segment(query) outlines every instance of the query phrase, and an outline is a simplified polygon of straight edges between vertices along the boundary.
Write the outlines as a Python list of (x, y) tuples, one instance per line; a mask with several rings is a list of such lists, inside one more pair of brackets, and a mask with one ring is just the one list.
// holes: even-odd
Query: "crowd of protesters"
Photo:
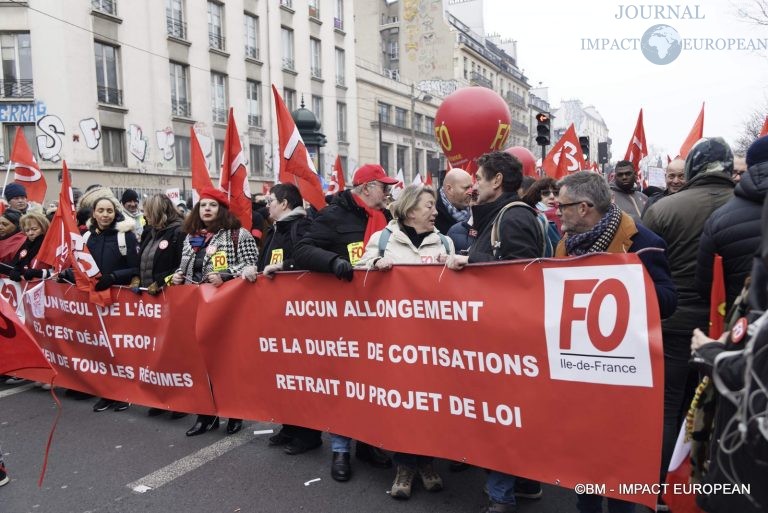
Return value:
[[(768, 250), (763, 234), (768, 222), (764, 201), (768, 186), (768, 136), (757, 139), (743, 158), (745, 169), (735, 169), (732, 149), (720, 138), (701, 139), (685, 157), (668, 162), (665, 190), (646, 196), (638, 182), (638, 171), (629, 160), (617, 163), (612, 180), (585, 170), (562, 178), (523, 179), (531, 163), (512, 152), (491, 152), (478, 159), (474, 177), (462, 169), (450, 169), (437, 190), (427, 185), (408, 185), (393, 202), (391, 189), (397, 182), (378, 164), (365, 164), (354, 172), (351, 188), (332, 196), (327, 207), (313, 215), (294, 184), (276, 184), (265, 198), (254, 204), (254, 229), (249, 233), (229, 210), (228, 195), (216, 189), (205, 189), (191, 211), (160, 194), (143, 198), (128, 188), (119, 201), (108, 187), (90, 186), (77, 201), (78, 223), (101, 273), (96, 290), (123, 285), (138, 293), (158, 294), (164, 287), (209, 284), (217, 287), (237, 277), (252, 281), (290, 270), (307, 270), (333, 274), (340, 280), (353, 281), (355, 268), (385, 272), (400, 264), (440, 263), (457, 272), (476, 262), (635, 252), (653, 281), (661, 317), (664, 354), (664, 423), (658, 428), (663, 440), (659, 478), (663, 484), (680, 427), (702, 374), (717, 374), (721, 354), (734, 352), (724, 373), (733, 387), (751, 388), (758, 398), (746, 407), (766, 411), (766, 359), (762, 352), (768, 334), (756, 329), (749, 355), (733, 350), (743, 348), (726, 333), (719, 339), (706, 338), (714, 254), (723, 256), (728, 309), (738, 310), (758, 326), (768, 301), (765, 266)], [(752, 484), (753, 496), (711, 497), (699, 499), (706, 511), (766, 511), (768, 486), (766, 429), (753, 417), (745, 416), (738, 427), (746, 442), (736, 457), (729, 447), (727, 472), (722, 471), (724, 451), (719, 436), (730, 427), (734, 406), (716, 398), (720, 422), (706, 432), (711, 443), (699, 476), (705, 483), (733, 480)], [(42, 212), (29, 211), (23, 186), (10, 183), (3, 192), (8, 205), (0, 217), (0, 272), (14, 281), (50, 278), (50, 271), (37, 265), (34, 259), (50, 223)], [(425, 490), (436, 493), (444, 487), (431, 456), (399, 453), (393, 455), (357, 440), (355, 458), (380, 468), (396, 467), (391, 497), (408, 500), (417, 478)], [(491, 470), (485, 483), (489, 502), (483, 511), (494, 513), (514, 512), (518, 498), (541, 499), (541, 483)], [(322, 447), (320, 431), (286, 424), (268, 442), (292, 456)], [(331, 477), (340, 482), (352, 479), (351, 438), (331, 433)], [(581, 493), (575, 502), (581, 513), (602, 512), (603, 497)], [(219, 417), (199, 415), (186, 436), (196, 436), (219, 427)], [(128, 409), (127, 403), (101, 397), (93, 407), (95, 412)], [(635, 511), (633, 503), (608, 498), (609, 513)], [(242, 429), (242, 419), (229, 419), (225, 431), (231, 435)], [(74, 282), (72, 273), (64, 270), (56, 279)], [(689, 365), (691, 350), (704, 366)], [(454, 461), (449, 468), (457, 471), (467, 467)], [(0, 485), (7, 481), (0, 459)], [(149, 415), (161, 415), (165, 410), (152, 408)], [(667, 510), (660, 496), (657, 511)], [(186, 413), (172, 412), (173, 419)]]

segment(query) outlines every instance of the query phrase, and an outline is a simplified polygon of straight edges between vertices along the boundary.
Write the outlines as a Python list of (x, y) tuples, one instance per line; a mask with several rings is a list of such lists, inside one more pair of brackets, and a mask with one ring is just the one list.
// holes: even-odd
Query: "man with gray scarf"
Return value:
[(642, 220), (646, 227), (662, 237), (667, 244), (667, 252), (673, 280), (678, 292), (677, 309), (673, 315), (662, 321), (665, 365), (664, 426), (660, 482), (664, 482), (678, 433), (685, 414), (686, 383), (689, 371), (690, 341), (691, 332), (697, 327), (706, 331), (709, 323), (709, 304), (699, 296), (696, 280), (696, 267), (699, 244), (704, 225), (711, 214), (733, 196), (734, 183), (731, 179), (733, 168), (733, 153), (723, 138), (702, 138), (691, 149), (685, 161), (686, 184), (676, 194), (662, 198), (645, 211)]

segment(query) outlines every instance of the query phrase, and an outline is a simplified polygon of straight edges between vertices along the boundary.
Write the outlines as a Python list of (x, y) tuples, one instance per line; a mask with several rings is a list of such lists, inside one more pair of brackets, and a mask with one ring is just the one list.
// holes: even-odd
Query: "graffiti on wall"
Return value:
[(101, 132), (97, 121), (93, 118), (87, 118), (79, 121), (79, 126), (87, 147), (92, 150), (98, 148), (101, 137)]
[(0, 123), (33, 123), (47, 114), (47, 108), (45, 103), (41, 101), (33, 102), (22, 102), (0, 103)]
[(141, 127), (131, 123), (129, 126), (128, 142), (129, 152), (138, 160), (143, 163), (146, 157), (148, 144), (147, 140), (143, 135)]
[(163, 130), (156, 131), (156, 139), (158, 147), (160, 150), (163, 157), (167, 162), (174, 158), (174, 133), (171, 127), (167, 127)]
[(61, 160), (60, 154), (62, 147), (62, 140), (65, 133), (62, 120), (56, 116), (48, 113), (37, 121), (37, 125), (44, 135), (37, 135), (36, 140), (39, 155), (44, 160), (53, 162), (57, 162)]

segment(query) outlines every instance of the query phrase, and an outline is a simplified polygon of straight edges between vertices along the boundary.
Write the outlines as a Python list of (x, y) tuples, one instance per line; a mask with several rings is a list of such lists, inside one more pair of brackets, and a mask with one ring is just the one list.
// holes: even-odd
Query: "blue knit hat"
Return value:
[(5, 200), (9, 201), (14, 198), (19, 197), (27, 197), (27, 193), (25, 189), (22, 185), (15, 183), (11, 183), (5, 186), (4, 192)]
[(746, 162), (748, 167), (768, 161), (768, 135), (756, 139), (748, 149), (746, 155)]

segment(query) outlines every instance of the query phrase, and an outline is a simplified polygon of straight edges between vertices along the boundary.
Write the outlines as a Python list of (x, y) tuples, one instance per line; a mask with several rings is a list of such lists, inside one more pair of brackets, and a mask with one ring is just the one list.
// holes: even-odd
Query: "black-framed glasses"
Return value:
[(566, 208), (569, 207), (581, 204), (582, 203), (586, 203), (589, 207), (593, 207), (594, 206), (592, 203), (585, 200), (581, 200), (583, 201), (579, 201), (567, 203), (558, 203), (556, 207), (558, 209), (557, 210), (561, 211)]

